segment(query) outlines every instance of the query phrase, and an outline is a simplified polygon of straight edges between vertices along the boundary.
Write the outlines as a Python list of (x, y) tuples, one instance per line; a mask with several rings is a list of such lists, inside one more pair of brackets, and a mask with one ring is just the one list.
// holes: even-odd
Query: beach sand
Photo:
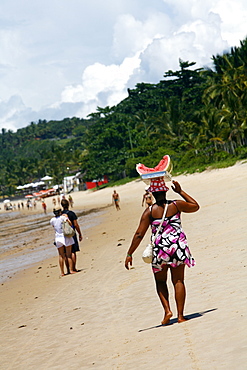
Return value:
[[(99, 224), (85, 230), (83, 241), (80, 245), (81, 251), (77, 254), (79, 273), (59, 278), (58, 259), (56, 255), (16, 274), (1, 285), (0, 369), (52, 369), (170, 369), (245, 369), (247, 360), (246, 277), (247, 273), (246, 232), (247, 199), (246, 195), (247, 163), (239, 163), (232, 167), (173, 178), (180, 182), (183, 188), (198, 201), (201, 207), (196, 214), (182, 214), (182, 223), (188, 238), (190, 248), (197, 264), (193, 269), (186, 268), (186, 281), (187, 295), (185, 314), (189, 321), (177, 324), (173, 290), (169, 280), (171, 306), (174, 313), (170, 326), (161, 326), (163, 311), (156, 293), (151, 267), (142, 261), (141, 254), (150, 237), (150, 230), (134, 255), (133, 268), (128, 272), (124, 266), (125, 255), (144, 208), (140, 207), (145, 184), (139, 180), (115, 188), (119, 194), (121, 210), (117, 211), (111, 204), (112, 189), (106, 188), (98, 191), (73, 193), (75, 205), (73, 210), (77, 213), (82, 210), (99, 209), (104, 206), (103, 213), (93, 213)], [(29, 245), (17, 253), (30, 253), (29, 249), (42, 245), (52, 248), (53, 232), (52, 227), (43, 225), (29, 234)], [(180, 199), (178, 195), (169, 190), (168, 199)], [(48, 211), (52, 203), (48, 199)]]

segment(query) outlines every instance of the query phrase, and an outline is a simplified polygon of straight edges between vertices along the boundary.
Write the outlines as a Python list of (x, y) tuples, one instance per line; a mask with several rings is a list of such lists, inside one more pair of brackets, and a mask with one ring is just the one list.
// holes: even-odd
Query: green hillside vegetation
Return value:
[(247, 38), (240, 45), (221, 55), (213, 56), (213, 69), (195, 69), (195, 62), (180, 61), (180, 69), (176, 71), (166, 71), (163, 79), (156, 84), (138, 83), (134, 89), (128, 89), (128, 97), (115, 106), (98, 107), (96, 112), (90, 114), (87, 119), (66, 118), (61, 121), (45, 121), (31, 122), (27, 127), (19, 129), (15, 132), (3, 129), (0, 138), (1, 151), (0, 156), (0, 174), (1, 194), (13, 194), (16, 186), (35, 181), (48, 174), (53, 177), (56, 183), (61, 183), (64, 176), (81, 171), (86, 173), (84, 180), (98, 179), (107, 174), (111, 180), (118, 180), (124, 177), (137, 177), (135, 166), (138, 161), (150, 167), (155, 166), (165, 154), (169, 154), (174, 164), (174, 173), (201, 171), (209, 167), (218, 167), (232, 165), (238, 160), (247, 158), (246, 138), (247, 98)]

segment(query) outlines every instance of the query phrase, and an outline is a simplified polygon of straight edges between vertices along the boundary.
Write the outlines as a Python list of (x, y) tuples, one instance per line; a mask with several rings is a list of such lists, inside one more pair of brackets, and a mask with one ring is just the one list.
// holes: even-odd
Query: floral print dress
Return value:
[[(154, 273), (161, 271), (164, 265), (169, 265), (173, 267), (176, 267), (182, 264), (186, 264), (189, 268), (195, 265), (195, 261), (190, 252), (187, 242), (186, 236), (182, 229), (180, 215), (179, 210), (177, 213), (169, 217), (165, 217), (160, 231), (155, 241), (153, 251), (153, 255), (152, 268)], [(154, 219), (151, 223), (152, 238), (153, 238), (160, 223), (161, 219)], [(175, 201), (172, 202), (176, 205)]]

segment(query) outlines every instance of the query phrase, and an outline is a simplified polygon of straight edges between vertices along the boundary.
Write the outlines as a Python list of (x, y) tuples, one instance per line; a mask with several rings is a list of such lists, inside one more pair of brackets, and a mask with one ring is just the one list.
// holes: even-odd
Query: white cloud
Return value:
[(215, 12), (219, 14), (222, 21), (221, 29), (222, 31), (222, 38), (228, 41), (229, 46), (239, 46), (239, 41), (243, 40), (247, 35), (246, 25), (247, 13), (247, 7), (246, 0), (239, 0), (235, 1), (227, 0), (220, 0), (216, 2), (214, 8), (213, 8)]
[(155, 82), (159, 81), (167, 70), (171, 69), (176, 70), (179, 68), (179, 58), (185, 61), (196, 62), (195, 68), (202, 67), (210, 64), (212, 55), (219, 53), (219, 50), (223, 51), (229, 46), (226, 41), (222, 40), (221, 36), (220, 27), (221, 21), (219, 15), (212, 13), (209, 13), (207, 18), (202, 19), (190, 20), (177, 28), (175, 32), (171, 32), (163, 36), (158, 37), (155, 39), (146, 47), (141, 56), (141, 61), (140, 78), (146, 81)]
[(1, 121), (5, 123), (1, 128), (6, 128), (9, 130), (15, 131), (17, 128), (21, 127), (26, 126), (27, 121), (25, 119), (26, 116), (31, 113), (31, 110), (25, 106), (20, 96), (16, 95), (12, 95), (8, 101), (0, 101), (0, 117)]
[(156, 38), (171, 32), (172, 26), (172, 22), (166, 14), (156, 13), (151, 14), (143, 21), (136, 19), (133, 15), (125, 14), (119, 17), (115, 25), (114, 30), (114, 38), (113, 49), (115, 54), (119, 59), (123, 59), (126, 55), (132, 55), (144, 49)]
[[(137, 82), (150, 82), (155, 83), (162, 79), (164, 72), (170, 69), (177, 70), (179, 58), (196, 62), (196, 68), (210, 63), (212, 55), (220, 53), (232, 46), (236, 45), (247, 36), (246, 29), (247, 7), (245, 0), (189, 0), (185, 2), (181, 0), (117, 0), (94, 0), (86, 4), (80, 0), (63, 0), (59, 2), (46, 0), (34, 3), (23, 0), (2, 0), (0, 4), (0, 75), (1, 79), (0, 106), (1, 127), (14, 130), (39, 119), (60, 119), (71, 116), (85, 117), (96, 110), (97, 106), (115, 105), (127, 95), (127, 88), (133, 88)], [(13, 96), (21, 96), (21, 103), (11, 98)]]
[[(61, 99), (62, 103), (76, 103), (80, 102), (83, 103), (84, 107), (82, 111), (85, 112), (85, 105), (89, 103), (90, 108), (94, 107), (94, 111), (97, 106), (102, 106), (102, 102), (100, 98), (100, 94), (105, 93), (106, 95), (106, 100), (103, 105), (109, 105), (111, 106), (116, 104), (126, 97), (127, 93), (127, 83), (129, 79), (140, 64), (139, 53), (137, 53), (133, 58), (125, 58), (121, 65), (108, 65), (108, 66), (98, 63), (96, 63), (86, 68), (82, 77), (82, 84), (75, 86), (67, 86), (62, 93)], [(91, 113), (93, 112), (87, 109), (87, 114)]]

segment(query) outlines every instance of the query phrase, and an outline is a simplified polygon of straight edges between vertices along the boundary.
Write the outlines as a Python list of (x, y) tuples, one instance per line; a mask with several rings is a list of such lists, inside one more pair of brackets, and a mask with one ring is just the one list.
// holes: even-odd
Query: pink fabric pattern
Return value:
[[(178, 212), (174, 215), (169, 217), (165, 217), (161, 228), (160, 233), (156, 239), (153, 251), (153, 255), (152, 268), (154, 273), (161, 271), (163, 266), (168, 264), (173, 267), (176, 267), (182, 264), (185, 264), (189, 267), (193, 267), (196, 263), (190, 252), (188, 245), (186, 236), (182, 228), (180, 216), (180, 212)], [(151, 227), (152, 235), (155, 235), (157, 229), (159, 225), (161, 220), (153, 220)]]

